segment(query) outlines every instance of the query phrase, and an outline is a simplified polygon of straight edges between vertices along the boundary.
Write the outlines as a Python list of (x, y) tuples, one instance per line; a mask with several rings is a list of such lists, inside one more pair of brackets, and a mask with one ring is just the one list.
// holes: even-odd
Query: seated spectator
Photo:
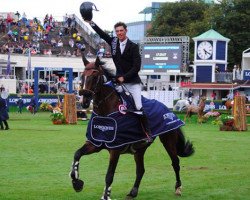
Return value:
[(63, 47), (63, 43), (61, 39), (60, 38), (57, 44), (57, 47)]
[(57, 45), (57, 43), (54, 37), (53, 39), (52, 37), (51, 42), (52, 47), (56, 47)]
[(71, 57), (71, 52), (68, 50), (66, 55), (69, 57)]
[(50, 55), (48, 56), (52, 55), (52, 52), (50, 48), (47, 52), (47, 55)]
[(72, 49), (74, 46), (74, 40), (73, 39), (69, 39), (69, 45)]

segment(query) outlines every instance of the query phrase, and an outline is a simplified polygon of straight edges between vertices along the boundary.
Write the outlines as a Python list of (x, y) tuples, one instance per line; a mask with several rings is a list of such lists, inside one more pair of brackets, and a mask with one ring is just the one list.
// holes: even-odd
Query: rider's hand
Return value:
[(119, 83), (123, 83), (124, 81), (124, 77), (118, 77), (117, 79)]
[(92, 21), (87, 20), (83, 20), (86, 22), (90, 24)]

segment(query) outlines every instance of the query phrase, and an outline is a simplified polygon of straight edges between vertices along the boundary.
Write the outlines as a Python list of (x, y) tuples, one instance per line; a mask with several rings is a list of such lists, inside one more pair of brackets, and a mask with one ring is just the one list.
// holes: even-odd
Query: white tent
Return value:
[(243, 50), (242, 57), (242, 70), (250, 70), (250, 48), (246, 49), (244, 52)]

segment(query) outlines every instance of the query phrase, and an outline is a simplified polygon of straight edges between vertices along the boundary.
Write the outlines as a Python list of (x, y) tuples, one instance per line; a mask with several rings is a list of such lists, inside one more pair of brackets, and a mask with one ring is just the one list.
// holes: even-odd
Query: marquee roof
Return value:
[(227, 41), (227, 42), (231, 40), (230, 39), (223, 36), (219, 33), (216, 31), (212, 29), (211, 29), (206, 32), (198, 36), (193, 38), (193, 40), (205, 40), (203, 39), (208, 40), (214, 40), (214, 39), (218, 40)]

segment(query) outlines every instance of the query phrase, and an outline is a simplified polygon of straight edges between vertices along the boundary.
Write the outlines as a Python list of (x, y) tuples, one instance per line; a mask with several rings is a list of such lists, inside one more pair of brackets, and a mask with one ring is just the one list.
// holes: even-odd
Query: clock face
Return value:
[(197, 48), (197, 54), (200, 59), (204, 59), (204, 60), (208, 59), (212, 56), (213, 50), (212, 44), (211, 43), (207, 41), (204, 41), (200, 43)]

